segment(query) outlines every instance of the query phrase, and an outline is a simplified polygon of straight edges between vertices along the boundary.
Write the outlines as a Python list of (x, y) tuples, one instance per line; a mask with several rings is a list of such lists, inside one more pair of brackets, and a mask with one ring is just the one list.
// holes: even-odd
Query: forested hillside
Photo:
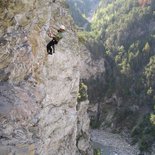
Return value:
[[(129, 131), (132, 137), (132, 144), (138, 143), (141, 152), (148, 151), (155, 140), (155, 108), (154, 110), (155, 102), (155, 0), (101, 0), (99, 7), (93, 17), (91, 25), (91, 32), (79, 32), (79, 40), (85, 43), (90, 50), (93, 58), (96, 59), (103, 56), (105, 58), (106, 66), (106, 73), (101, 77), (96, 80), (96, 86), (91, 86), (92, 80), (86, 82), (90, 85), (89, 96), (92, 103), (96, 102), (96, 97), (100, 103), (99, 114), (100, 114), (96, 120), (95, 126), (101, 127), (103, 128), (108, 127), (118, 132), (125, 131), (125, 130)], [(92, 87), (96, 88), (94, 93)], [(99, 96), (94, 96), (95, 94)]]
[[(95, 38), (93, 38), (94, 42), (99, 43), (102, 48), (103, 54), (110, 59), (113, 60), (113, 66), (117, 72), (118, 75), (113, 78), (118, 76), (121, 77), (117, 80), (116, 85), (112, 85), (112, 88), (108, 87), (111, 91), (115, 91), (114, 86), (117, 88), (117, 93), (124, 96), (135, 95), (141, 98), (140, 93), (145, 98), (146, 93), (152, 98), (150, 95), (153, 94), (153, 90), (155, 86), (153, 79), (154, 75), (154, 65), (155, 43), (154, 45), (155, 37), (155, 2), (153, 1), (145, 4), (145, 7), (141, 7), (137, 0), (126, 0), (128, 1), (120, 0), (116, 0), (111, 3), (104, 8), (101, 4), (100, 7), (96, 13), (93, 19), (92, 26), (92, 33)], [(120, 83), (123, 84), (119, 90)], [(127, 78), (126, 80), (122, 79)]]

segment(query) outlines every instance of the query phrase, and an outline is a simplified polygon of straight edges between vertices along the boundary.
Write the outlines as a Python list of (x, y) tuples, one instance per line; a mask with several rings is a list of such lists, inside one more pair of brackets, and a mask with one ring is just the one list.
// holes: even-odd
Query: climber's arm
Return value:
[(55, 34), (50, 31), (47, 33), (50, 38), (56, 37), (55, 36)]
[(56, 30), (55, 32), (53, 29), (53, 32), (50, 30), (49, 29), (47, 33), (50, 38), (56, 37), (57, 35), (56, 31), (57, 32), (58, 31), (56, 27), (55, 29), (54, 27), (52, 28)]

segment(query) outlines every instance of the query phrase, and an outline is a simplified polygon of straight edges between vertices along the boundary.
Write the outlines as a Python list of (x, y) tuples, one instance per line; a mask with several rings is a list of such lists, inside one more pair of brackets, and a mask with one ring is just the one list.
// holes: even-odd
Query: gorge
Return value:
[[(54, 0), (0, 0), (0, 155), (106, 155), (155, 155), (155, 111), (154, 107), (155, 95), (155, 55), (155, 0), (149, 0)], [(48, 32), (60, 27), (60, 25), (65, 25), (66, 29), (64, 36), (55, 47), (56, 52), (52, 55), (47, 55), (46, 46), (49, 41)]]
[[(154, 30), (155, 20), (154, 14), (155, 8), (155, 2), (152, 0), (101, 0), (92, 18), (89, 29), (84, 29), (78, 32), (79, 39), (87, 48), (91, 54), (92, 60), (97, 62), (103, 59), (104, 61), (104, 71), (97, 75), (96, 77), (92, 76), (87, 79), (83, 79), (84, 83), (88, 86), (88, 97), (90, 102), (89, 111), (91, 122), (91, 127), (112, 133), (120, 134), (127, 140), (130, 145), (137, 145), (141, 155), (142, 154), (153, 154), (155, 138), (154, 92), (155, 88), (154, 81), (155, 74), (154, 70), (155, 38), (155, 28)], [(71, 1), (78, 4), (79, 0)], [(79, 1), (83, 3), (89, 4), (85, 1)], [(79, 19), (73, 19), (77, 22)], [(76, 9), (78, 9), (78, 5), (76, 5)]]

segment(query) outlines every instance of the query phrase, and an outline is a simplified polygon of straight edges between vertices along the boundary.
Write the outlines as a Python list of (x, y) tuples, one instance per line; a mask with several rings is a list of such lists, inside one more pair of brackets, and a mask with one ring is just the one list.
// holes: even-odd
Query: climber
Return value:
[(55, 44), (56, 44), (63, 38), (63, 34), (65, 31), (65, 26), (63, 25), (62, 24), (58, 30), (57, 29), (57, 34), (52, 33), (54, 34), (52, 34), (50, 31), (48, 34), (49, 37), (53, 39), (47, 44), (47, 53), (53, 55), (51, 54), (55, 53)]

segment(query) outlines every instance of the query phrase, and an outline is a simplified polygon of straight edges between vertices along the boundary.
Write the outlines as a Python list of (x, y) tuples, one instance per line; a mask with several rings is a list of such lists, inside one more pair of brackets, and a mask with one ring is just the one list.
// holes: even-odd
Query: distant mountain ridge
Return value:
[(88, 30), (89, 28), (89, 22), (87, 18), (89, 17), (91, 11), (93, 10), (94, 6), (98, 5), (99, 4), (99, 0), (67, 0), (67, 1), (69, 5), (72, 16), (76, 25), (78, 25), (80, 27), (85, 27), (86, 24), (87, 26)]

